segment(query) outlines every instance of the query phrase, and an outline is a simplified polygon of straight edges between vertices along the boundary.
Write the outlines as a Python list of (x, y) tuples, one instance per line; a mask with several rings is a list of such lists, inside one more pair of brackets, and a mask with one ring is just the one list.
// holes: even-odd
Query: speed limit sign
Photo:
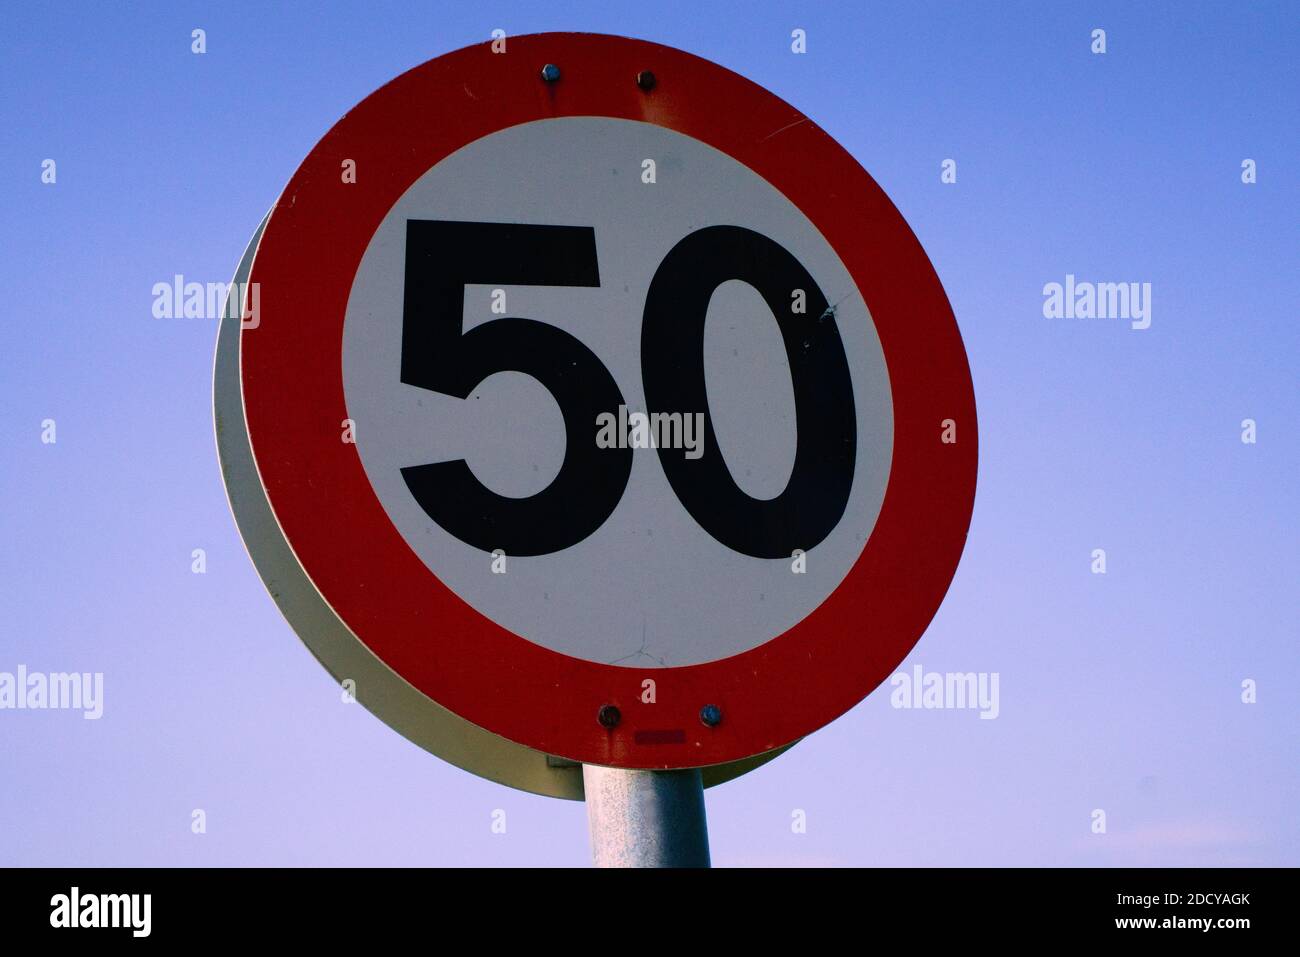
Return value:
[(574, 762), (625, 768), (688, 768), (751, 763), (824, 725), (860, 701), (899, 664), (927, 626), (949, 585), (964, 544), (975, 488), (977, 433), (971, 378), (956, 322), (931, 263), (896, 208), (851, 156), (804, 116), (759, 86), (705, 60), (652, 43), (586, 34), (544, 34), (463, 49), (406, 72), (352, 109), (308, 155), (270, 214), (250, 260), (258, 314), (238, 332), (237, 401), (276, 540), (348, 639), (312, 649), (339, 679), (361, 654), (378, 663), (356, 687), (360, 701), (408, 700), (404, 734), (427, 713), (451, 715), (489, 740)]

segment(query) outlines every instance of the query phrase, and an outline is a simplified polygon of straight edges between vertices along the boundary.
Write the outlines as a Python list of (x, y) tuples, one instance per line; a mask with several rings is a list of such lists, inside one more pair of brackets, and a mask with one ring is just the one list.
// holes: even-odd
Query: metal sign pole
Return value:
[(668, 770), (629, 770), (584, 764), (583, 776), (593, 857), (596, 867), (710, 867), (710, 860), (702, 779), (700, 769)]

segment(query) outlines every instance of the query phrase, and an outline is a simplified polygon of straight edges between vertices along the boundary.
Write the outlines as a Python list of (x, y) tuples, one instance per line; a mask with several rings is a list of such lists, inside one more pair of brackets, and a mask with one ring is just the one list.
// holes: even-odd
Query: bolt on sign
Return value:
[(972, 382), (958, 328), (934, 268), (903, 218), (859, 163), (804, 115), (756, 84), (703, 59), (653, 43), (585, 33), (511, 37), (505, 54), (484, 43), (430, 61), (393, 80), (346, 114), (303, 161), (243, 255), (234, 289), (259, 292), (256, 324), (233, 302), (220, 332), (214, 384), (218, 443), (233, 510), (256, 566), (289, 620), (320, 662), (386, 722), (433, 753), (482, 776), (539, 793), (581, 798), (581, 762), (630, 769), (703, 767), (706, 785), (744, 773), (851, 708), (893, 671), (929, 625), (964, 548), (975, 488), (977, 433)]

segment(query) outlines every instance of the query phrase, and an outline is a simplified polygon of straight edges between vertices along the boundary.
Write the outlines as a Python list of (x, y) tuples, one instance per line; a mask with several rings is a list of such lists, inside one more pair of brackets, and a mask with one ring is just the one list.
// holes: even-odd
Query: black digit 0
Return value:
[[(853, 480), (856, 452), (856, 416), (849, 366), (833, 314), (813, 278), (786, 248), (756, 232), (733, 225), (702, 228), (681, 240), (664, 259), (652, 279), (645, 306), (641, 338), (643, 384), (649, 412), (704, 412), (704, 453), (697, 459), (686, 458), (686, 448), (658, 448), (658, 454), (668, 479), (684, 507), (705, 530), (732, 549), (757, 558), (788, 558), (795, 549), (811, 549), (828, 535), (844, 514)], [(730, 279), (745, 281), (761, 294), (780, 328), (790, 368), (796, 408), (797, 448), (790, 480), (781, 494), (769, 500), (753, 499), (737, 485), (719, 451), (708, 407), (703, 345), (707, 306), (717, 286)], [(806, 291), (806, 314), (790, 314), (791, 293), (797, 288)]]

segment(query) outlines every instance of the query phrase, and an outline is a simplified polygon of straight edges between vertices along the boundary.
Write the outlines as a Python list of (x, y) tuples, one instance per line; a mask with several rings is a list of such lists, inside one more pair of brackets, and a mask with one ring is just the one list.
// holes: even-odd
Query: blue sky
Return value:
[[(0, 203), (9, 334), (1, 353), (0, 670), (105, 672), (105, 718), (90, 722), (71, 712), (0, 711), (0, 864), (585, 864), (588, 856), (583, 807), (506, 790), (445, 765), (352, 706), (291, 633), (248, 562), (226, 504), (212, 441), (210, 379), (215, 322), (153, 319), (151, 287), (174, 276), (226, 282), (253, 229), (309, 149), (349, 107), (402, 70), (490, 35), (579, 29), (648, 38), (704, 56), (766, 85), (835, 136), (882, 185), (919, 236), (944, 284), (967, 343), (981, 421), (980, 482), (967, 550), (941, 612), (902, 668), (1000, 674), (1000, 715), (891, 709), (886, 687), (767, 767), (707, 795), (716, 864), (1199, 865), (1300, 864), (1298, 746), (1297, 455), (1297, 17), (1286, 4), (752, 4), (136, 5), (115, 12), (76, 5), (27, 8), (0, 35)], [(1044, 318), (1042, 288), (1070, 274), (1082, 280), (1152, 283), (1152, 325)], [(207, 574), (190, 574), (191, 549), (207, 550)], [(191, 809), (206, 809), (208, 833), (190, 833)], [(1107, 575), (1090, 573), (1092, 549), (1107, 550)], [(1106, 29), (1107, 53), (1091, 54), (1089, 32)], [(790, 52), (792, 29), (807, 30), (808, 53)], [(207, 53), (189, 52), (193, 28), (207, 30)], [(939, 182), (943, 159), (957, 160), (957, 184)], [(1241, 443), (1242, 419), (1258, 421), (1258, 442)], [(43, 159), (57, 160), (57, 184), (41, 184)], [(1258, 681), (1258, 703), (1239, 700), (1245, 678)], [(1256, 160), (1258, 183), (1240, 182), (1244, 158)], [(45, 418), (57, 420), (57, 444), (40, 442)], [(507, 834), (490, 832), (493, 810), (507, 811)], [(1091, 833), (1092, 810), (1106, 810), (1107, 833)], [(807, 834), (791, 832), (793, 810), (807, 812)]]

